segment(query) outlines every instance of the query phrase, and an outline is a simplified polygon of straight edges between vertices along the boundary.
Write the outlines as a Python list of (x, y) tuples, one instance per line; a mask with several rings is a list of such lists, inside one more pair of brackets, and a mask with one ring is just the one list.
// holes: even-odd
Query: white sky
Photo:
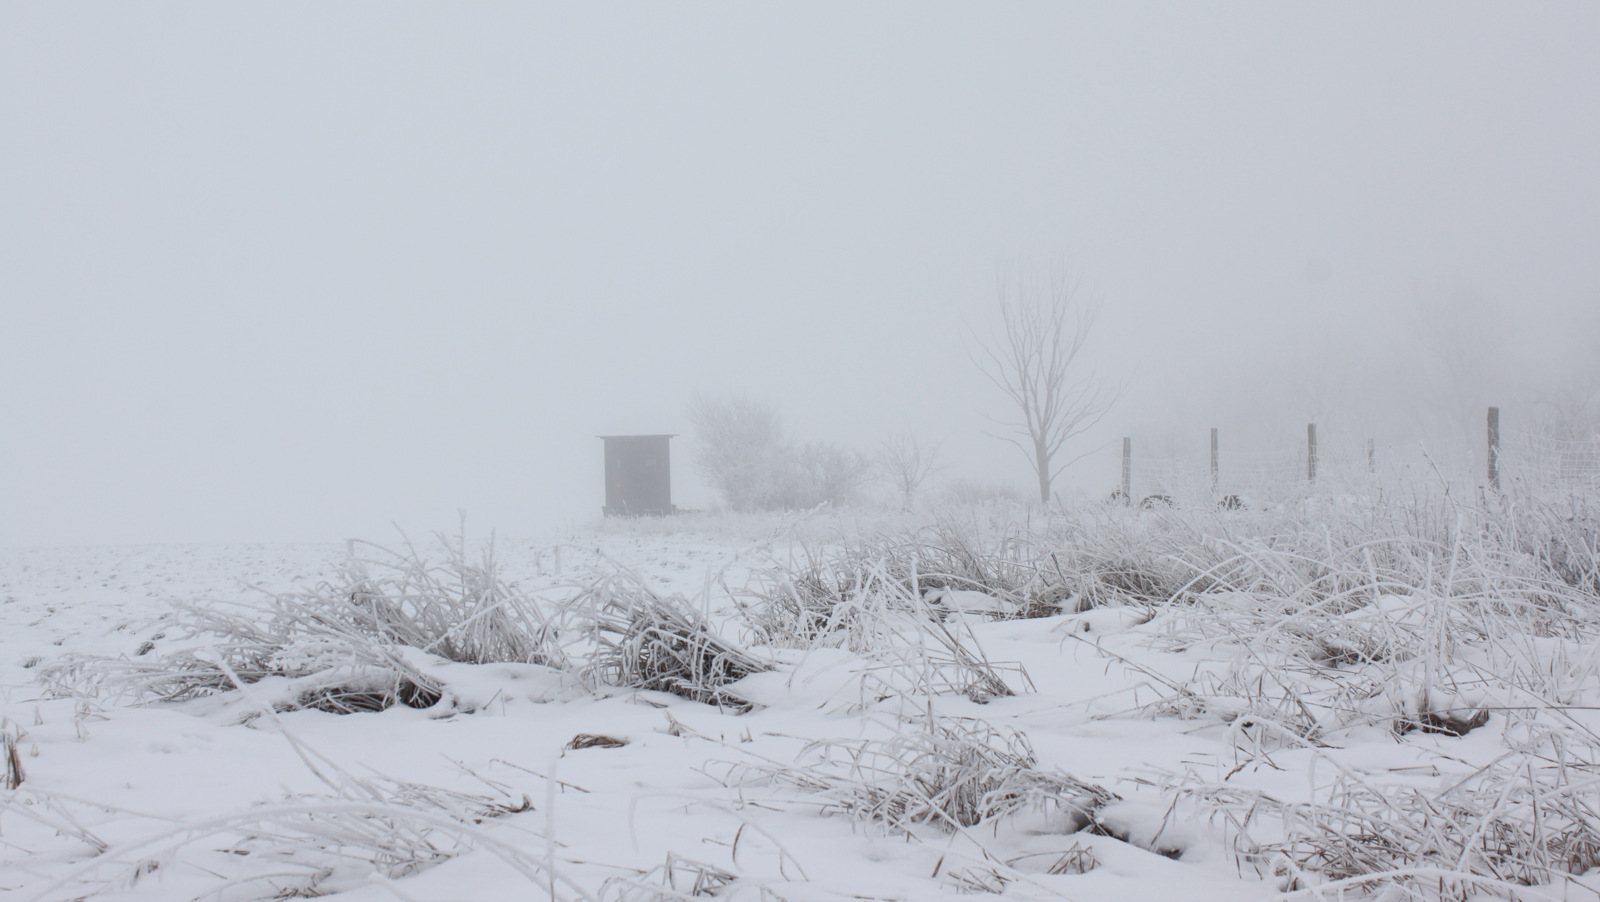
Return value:
[[(1438, 417), (1442, 395), (1427, 373), (1424, 330), (1446, 318), (1496, 357), (1453, 401), (1504, 404), (1509, 425), (1546, 386), (1600, 357), (1600, 7), (1593, 4), (805, 4), (422, 4), (394, 3), (64, 4), (0, 2), (0, 544), (321, 539), (448, 527), (464, 507), (475, 530), (522, 534), (594, 517), (603, 501), (598, 433), (684, 432), (692, 393), (739, 391), (777, 404), (801, 436), (871, 447), (896, 428), (944, 440), (949, 474), (1027, 484), (1018, 452), (982, 433), (1000, 401), (967, 359), (968, 329), (992, 327), (995, 274), (1068, 263), (1105, 308), (1092, 346), (1095, 365), (1130, 388), (1093, 442), (1126, 434), (1204, 439), (1207, 424), (1261, 443), (1301, 435), (1309, 417), (1348, 432), (1396, 431)], [(688, 468), (687, 437), (675, 445), (679, 504), (710, 501)], [(1091, 459), (1067, 478), (1093, 491), (1111, 486), (1115, 470)]]

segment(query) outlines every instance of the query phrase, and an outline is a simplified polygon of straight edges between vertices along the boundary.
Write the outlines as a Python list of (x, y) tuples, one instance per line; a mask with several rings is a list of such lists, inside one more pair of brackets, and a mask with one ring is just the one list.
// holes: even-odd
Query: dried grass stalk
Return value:
[(574, 736), (563, 748), (567, 750), (578, 750), (592, 748), (604, 748), (608, 749), (624, 747), (629, 744), (627, 740), (598, 734), (581, 733)]
[[(3, 811), (22, 814), (53, 830), (66, 847), (57, 855), (35, 848), (32, 872), (37, 875), (31, 898), (82, 898), (131, 886), (157, 870), (212, 875), (215, 893), (226, 892), (228, 898), (261, 899), (326, 895), (365, 883), (374, 874), (393, 879), (412, 875), (475, 849), (483, 849), (510, 865), (541, 890), (557, 885), (556, 898), (569, 899), (587, 895), (559, 874), (552, 880), (543, 854), (527, 850), (527, 841), (509, 842), (484, 831), (485, 822), (530, 809), (527, 800), (498, 799), (403, 782), (363, 780), (360, 787), (323, 795), (299, 795), (234, 814), (176, 826), (165, 820), (151, 823), (154, 829), (141, 839), (106, 845), (79, 828), (71, 804), (44, 796), (9, 799)], [(81, 836), (98, 844), (87, 861), (81, 853)]]
[(6, 790), (15, 790), (21, 787), (26, 778), (19, 751), (21, 736), (20, 728), (13, 729), (10, 724), (0, 724), (0, 756), (4, 762), (4, 775), (0, 783)]
[(729, 782), (744, 785), (758, 780), (793, 788), (817, 798), (823, 811), (838, 811), (903, 832), (925, 823), (957, 830), (997, 820), (1025, 809), (1041, 810), (1058, 822), (1061, 832), (1070, 833), (1094, 823), (1097, 810), (1117, 797), (1109, 791), (1062, 774), (1041, 770), (1024, 735), (969, 718), (941, 717), (932, 713), (895, 723), (893, 737), (885, 740), (824, 740), (807, 743), (793, 766), (769, 762), (731, 766)]
[(1578, 762), (1551, 763), (1515, 753), (1437, 790), (1411, 785), (1381, 785), (1345, 772), (1324, 799), (1313, 803), (1284, 803), (1265, 793), (1216, 784), (1199, 784), (1179, 789), (1178, 798), (1194, 801), (1229, 831), (1235, 852), (1264, 869), (1304, 875), (1300, 881), (1374, 885), (1387, 884), (1421, 892), (1441, 892), (1446, 899), (1464, 899), (1475, 893), (1516, 899), (1515, 887), (1552, 884), (1600, 865), (1600, 780), (1589, 765)]
[(738, 876), (722, 868), (668, 853), (665, 863), (635, 877), (612, 877), (602, 885), (599, 895), (600, 902), (669, 902), (718, 896), (733, 885)]
[(597, 646), (586, 667), (590, 678), (602, 684), (667, 692), (693, 701), (747, 712), (753, 705), (724, 687), (752, 674), (768, 671), (772, 667), (718, 634), (705, 616), (680, 596), (659, 596), (632, 573), (621, 569), (589, 586), (566, 606), (567, 616), (586, 624)]
[(338, 576), (308, 592), (272, 594), (264, 607), (216, 603), (179, 605), (176, 628), (183, 635), (170, 651), (117, 660), (79, 659), (56, 665), (46, 675), (61, 687), (175, 702), (232, 689), (235, 678), (247, 684), (278, 676), (294, 682), (280, 708), (303, 707), (342, 713), (379, 710), (398, 704), (427, 708), (442, 699), (444, 688), (417, 665), (414, 651), (464, 663), (511, 662), (566, 666), (554, 629), (534, 600), (513, 590), (501, 577), (491, 544), (478, 561), (469, 560), (464, 538), (453, 543), (441, 536), (442, 562), (434, 563), (408, 543), (400, 552), (356, 542)]
[[(765, 595), (740, 610), (760, 642), (785, 647), (846, 647), (873, 660), (863, 705), (892, 697), (961, 694), (979, 703), (1016, 694), (1017, 688), (1033, 688), (1022, 666), (989, 661), (968, 620), (975, 615), (943, 603), (944, 587), (923, 594), (917, 573), (908, 580), (895, 575), (893, 561), (850, 558), (849, 569), (831, 569), (832, 588), (820, 589), (816, 569), (787, 579), (781, 570), (768, 571), (764, 578)], [(999, 617), (1012, 609), (1001, 604)]]

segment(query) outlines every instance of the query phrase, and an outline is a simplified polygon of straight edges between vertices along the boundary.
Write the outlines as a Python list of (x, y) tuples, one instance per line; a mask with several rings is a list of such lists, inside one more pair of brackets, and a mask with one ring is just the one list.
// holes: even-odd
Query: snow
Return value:
[[(657, 898), (634, 884), (691, 894), (695, 875), (724, 874), (724, 898), (806, 900), (944, 898), (986, 884), (1015, 899), (1242, 900), (1276, 898), (1283, 882), (1232, 857), (1223, 826), (1194, 816), (1165, 788), (1184, 773), (1292, 801), (1313, 798), (1341, 769), (1437, 786), (1506, 752), (1497, 727), (1458, 737), (1356, 729), (1326, 749), (1281, 742), (1238, 717), (1233, 723), (1152, 708), (1159, 678), (1187, 678), (1222, 659), (1214, 648), (1166, 648), (1167, 620), (1133, 608), (1106, 608), (1036, 620), (990, 622), (997, 600), (977, 592), (948, 590), (928, 600), (960, 621), (990, 661), (1024, 668), (1034, 690), (979, 703), (953, 694), (911, 701), (874, 696), (874, 655), (835, 648), (757, 650), (776, 668), (742, 678), (730, 690), (757, 706), (743, 715), (656, 692), (587, 686), (571, 674), (532, 664), (460, 665), (408, 648), (409, 663), (443, 683), (450, 697), (434, 707), (339, 715), (313, 710), (272, 711), (303, 688), (286, 677), (176, 705), (55, 693), (36, 676), (69, 656), (134, 657), (148, 641), (160, 652), (174, 602), (248, 602), (330, 578), (347, 550), (338, 544), (20, 549), (0, 551), (0, 718), (18, 740), (25, 781), (0, 799), (0, 890), (15, 899), (65, 900), (99, 889), (101, 899), (259, 899), (296, 886), (298, 870), (236, 846), (238, 831), (210, 828), (300, 805), (342, 818), (353, 803), (329, 787), (381, 779), (495, 797), (524, 810), (458, 830), (446, 858), (403, 874), (332, 856), (318, 892), (343, 900), (541, 898), (551, 863), (565, 880), (564, 897)], [(812, 740), (854, 741), (892, 736), (909, 704), (1025, 734), (1042, 769), (1102, 786), (1122, 797), (1101, 812), (1112, 836), (1065, 832), (1077, 824), (1061, 811), (1031, 810), (1004, 822), (951, 831), (919, 827), (911, 838), (827, 810), (784, 787), (729, 779), (730, 769), (762, 762), (793, 763)], [(777, 528), (678, 532), (653, 523), (632, 529), (607, 525), (550, 542), (498, 542), (497, 557), (521, 589), (553, 596), (608, 568), (625, 567), (659, 589), (700, 600), (720, 623), (754, 567), (794, 554)], [(1404, 598), (1387, 598), (1348, 619), (1389, 617), (1391, 628), (1412, 628), (1418, 609)], [(621, 747), (566, 748), (581, 733), (622, 739)], [(1049, 873), (1066, 856), (1092, 856), (1087, 873)]]

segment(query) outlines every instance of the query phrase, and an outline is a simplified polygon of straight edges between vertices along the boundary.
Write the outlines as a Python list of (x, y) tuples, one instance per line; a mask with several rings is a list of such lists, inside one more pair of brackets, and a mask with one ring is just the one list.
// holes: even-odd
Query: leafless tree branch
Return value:
[(996, 341), (982, 343), (972, 359), (986, 377), (1002, 391), (1019, 412), (1019, 421), (1007, 425), (1015, 435), (997, 436), (1018, 446), (1037, 475), (1041, 501), (1050, 502), (1052, 481), (1083, 454), (1062, 462), (1059, 455), (1068, 442), (1097, 425), (1120, 397), (1120, 389), (1106, 384), (1085, 369), (1079, 358), (1100, 312), (1098, 305), (1081, 302), (1077, 297), (1079, 284), (1058, 273), (1038, 283), (998, 279), (997, 292), (1002, 328)]
[(917, 490), (937, 469), (938, 444), (928, 445), (915, 433), (907, 431), (896, 434), (884, 442), (880, 457), (883, 468), (892, 483), (901, 496), (903, 507), (910, 508)]

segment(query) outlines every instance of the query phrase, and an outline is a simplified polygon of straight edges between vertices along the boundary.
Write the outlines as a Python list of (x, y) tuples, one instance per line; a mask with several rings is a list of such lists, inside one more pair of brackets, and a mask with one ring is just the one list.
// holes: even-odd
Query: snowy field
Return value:
[(603, 899), (908, 900), (991, 893), (1022, 899), (1600, 899), (1600, 645), (1593, 517), (1551, 504), (1458, 510), (1446, 498), (1399, 507), (1362, 499), (1320, 499), (1259, 511), (951, 509), (924, 515), (680, 518), (604, 523), (544, 542), (500, 540), (450, 548), (419, 539), (415, 556), (357, 544), (358, 569), (342, 544), (13, 549), (0, 552), (0, 692), (8, 783), (0, 793), (0, 894), (19, 900), (335, 898), (353, 900)]

